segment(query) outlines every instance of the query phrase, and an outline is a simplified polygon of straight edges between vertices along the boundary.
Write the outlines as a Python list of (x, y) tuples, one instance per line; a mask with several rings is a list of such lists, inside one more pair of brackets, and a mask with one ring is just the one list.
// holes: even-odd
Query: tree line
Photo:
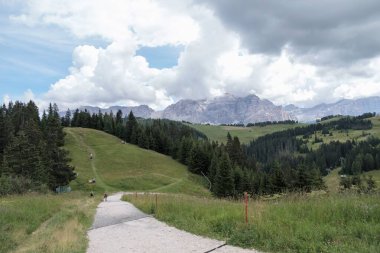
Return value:
[(7, 106), (3, 105), (0, 109), (0, 195), (15, 193), (21, 193), (30, 190), (45, 190), (49, 189), (53, 190), (59, 186), (64, 186), (74, 179), (76, 175), (73, 167), (69, 165), (68, 152), (62, 148), (64, 145), (64, 134), (57, 105), (50, 104), (48, 110), (43, 112), (42, 117), (40, 117), (38, 108), (33, 101), (23, 103), (18, 101), (14, 103), (10, 102)]

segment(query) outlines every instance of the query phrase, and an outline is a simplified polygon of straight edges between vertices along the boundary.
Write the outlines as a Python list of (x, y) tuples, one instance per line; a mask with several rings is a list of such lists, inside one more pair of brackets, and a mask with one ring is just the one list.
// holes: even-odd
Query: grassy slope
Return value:
[[(240, 127), (218, 126), (204, 125), (195, 124), (191, 125), (188, 125), (202, 132), (212, 140), (216, 140), (220, 142), (225, 142), (228, 131), (233, 136), (238, 136), (242, 143), (248, 143), (252, 140), (261, 136), (283, 130), (290, 129), (294, 127), (306, 125), (304, 124), (300, 124), (292, 125), (286, 124), (274, 125), (270, 125), (262, 127)], [(339, 141), (343, 142), (347, 140), (353, 140), (353, 139), (358, 141), (366, 139), (370, 135), (380, 138), (380, 117), (374, 117), (369, 119), (373, 122), (373, 128), (369, 130), (361, 131), (363, 130), (349, 130), (348, 132), (335, 130), (332, 131), (333, 135), (332, 136), (326, 135), (322, 135), (321, 130), (316, 132), (317, 137), (323, 139), (323, 143), (329, 143), (332, 141)], [(312, 143), (314, 139), (314, 135), (309, 137), (308, 144), (309, 148), (317, 149), (322, 143)], [(323, 124), (335, 121), (342, 117), (335, 117), (320, 123)], [(302, 138), (302, 136), (298, 136), (298, 138)]]
[[(128, 144), (122, 144), (120, 139), (103, 132), (91, 129), (77, 128), (66, 129), (67, 135), (67, 146), (73, 159), (72, 163), (76, 166), (76, 170), (79, 174), (78, 179), (71, 183), (74, 188), (87, 189), (113, 191), (145, 191), (182, 193), (198, 195), (210, 195), (204, 186), (204, 179), (188, 172), (186, 167), (169, 157), (156, 152), (139, 148), (137, 146)], [(87, 180), (96, 177), (96, 185), (89, 184)], [(92, 161), (89, 158), (89, 153), (93, 153), (94, 157)]]
[[(343, 142), (347, 140), (357, 140), (355, 141), (365, 140), (370, 135), (380, 138), (380, 117), (374, 117), (369, 119), (373, 122), (373, 127), (372, 129), (363, 131), (364, 130), (349, 130), (347, 133), (343, 131), (337, 130), (332, 131), (333, 136), (326, 135), (322, 135), (321, 131), (317, 131), (317, 137), (323, 139), (323, 143), (329, 143), (332, 141), (338, 141)], [(317, 143), (313, 144), (312, 142), (314, 139), (314, 135), (313, 135), (307, 140), (310, 142), (307, 144), (315, 150), (321, 145), (321, 143)], [(336, 120), (338, 118), (334, 118), (321, 122), (324, 123), (330, 121)], [(303, 136), (299, 136), (300, 139)]]
[[(262, 127), (257, 126), (253, 127), (241, 127), (219, 126), (206, 125), (194, 124), (187, 124), (190, 126), (198, 130), (206, 135), (209, 139), (220, 142), (225, 142), (228, 131), (233, 136), (239, 137), (241, 143), (248, 143), (252, 140), (261, 136), (275, 132), (293, 128), (295, 127), (305, 125), (303, 124), (298, 124), (292, 125), (288, 124), (270, 125)], [(333, 136), (325, 135), (327, 136), (322, 135), (321, 131), (317, 132), (317, 137), (322, 138), (326, 144), (332, 141), (344, 141), (350, 139), (362, 140), (368, 136), (362, 136), (363, 131), (359, 130), (349, 130), (348, 133), (339, 131), (333, 131)], [(371, 134), (380, 138), (380, 117), (372, 117), (371, 120), (373, 124), (373, 129), (364, 131), (367, 134)], [(309, 138), (309, 146), (314, 149), (319, 147), (320, 143), (314, 144), (310, 143), (314, 140), (314, 135)], [(341, 117), (336, 117), (322, 122), (322, 124), (337, 120)], [(300, 139), (303, 136), (299, 136)]]
[(301, 126), (303, 124), (293, 124), (295, 125), (286, 124), (270, 125), (263, 127), (256, 126), (252, 127), (244, 127), (222, 126), (205, 125), (195, 124), (188, 124), (192, 127), (203, 133), (210, 139), (216, 141), (220, 143), (226, 141), (226, 136), (229, 131), (232, 137), (237, 136), (241, 143), (248, 143), (254, 139), (261, 136), (275, 132), (284, 130), (292, 128), (297, 126)]
[[(337, 173), (339, 173), (339, 169), (333, 169), (328, 175), (324, 177), (324, 180), (328, 190), (332, 193), (336, 193), (339, 192), (340, 175)], [(371, 171), (362, 173), (362, 176), (368, 176), (372, 175), (374, 180), (375, 180), (377, 187), (376, 189), (379, 193), (380, 191), (380, 170), (373, 170), (375, 171)]]

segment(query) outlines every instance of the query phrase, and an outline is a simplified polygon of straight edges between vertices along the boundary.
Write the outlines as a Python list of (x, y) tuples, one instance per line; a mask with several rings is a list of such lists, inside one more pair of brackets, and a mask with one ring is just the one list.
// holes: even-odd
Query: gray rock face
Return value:
[(267, 100), (262, 100), (258, 97), (254, 95), (250, 95), (245, 97), (236, 97), (227, 93), (225, 96), (218, 97), (208, 100), (181, 100), (175, 104), (168, 106), (162, 113), (160, 117), (175, 120), (182, 120), (197, 123), (227, 124), (236, 123), (245, 123), (243, 124), (266, 121), (280, 121), (294, 119), (280, 106), (276, 106), (271, 102)]
[(332, 104), (320, 104), (311, 108), (300, 108), (293, 105), (289, 105), (284, 107), (285, 111), (292, 115), (302, 122), (306, 122), (315, 121), (316, 119), (324, 117), (330, 115), (346, 115), (355, 116), (363, 114), (363, 113), (372, 112), (380, 113), (380, 97), (368, 97), (354, 100), (348, 99), (344, 99)]
[[(319, 118), (330, 115), (349, 115), (354, 116), (369, 112), (373, 112), (380, 113), (380, 97), (371, 97), (354, 100), (345, 99), (336, 103), (328, 104), (320, 104), (311, 108), (301, 108), (294, 105), (288, 105), (284, 107), (275, 105), (268, 100), (260, 98), (254, 95), (250, 95), (245, 97), (238, 97), (228, 94), (211, 99), (195, 100), (181, 100), (176, 103), (169, 106), (162, 111), (155, 111), (146, 105), (135, 106), (131, 107), (115, 106), (106, 109), (102, 109), (98, 107), (84, 106), (79, 109), (86, 110), (92, 113), (105, 112), (110, 113), (111, 111), (115, 114), (120, 109), (125, 117), (132, 111), (136, 117), (149, 118), (164, 118), (179, 121), (186, 121), (194, 123), (229, 124), (238, 123), (250, 123), (270, 121), (297, 120), (301, 122), (312, 122)], [(61, 112), (61, 116), (64, 116), (65, 112)]]

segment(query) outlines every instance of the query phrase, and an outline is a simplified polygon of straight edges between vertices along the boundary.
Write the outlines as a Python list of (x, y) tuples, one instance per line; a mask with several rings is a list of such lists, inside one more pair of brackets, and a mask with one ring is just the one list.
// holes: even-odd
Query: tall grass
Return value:
[(181, 229), (194, 233), (219, 239), (227, 240), (229, 244), (272, 252), (380, 252), (380, 195), (370, 196), (348, 195), (319, 196), (314, 197), (299, 195), (292, 195), (276, 201), (268, 201), (252, 200), (249, 204), (249, 224), (245, 225), (244, 214), (244, 208), (242, 202), (202, 198), (179, 195), (175, 196), (159, 195), (157, 209), (154, 197), (149, 195), (142, 196), (125, 196), (124, 199), (133, 203), (139, 208), (148, 213), (154, 213), (157, 218)]
[(72, 193), (68, 194), (57, 195), (43, 194), (32, 194), (4, 197), (0, 198), (0, 252), (69, 252), (85, 252), (87, 245), (86, 231), (90, 227), (97, 203), (100, 199), (91, 198), (81, 193)]

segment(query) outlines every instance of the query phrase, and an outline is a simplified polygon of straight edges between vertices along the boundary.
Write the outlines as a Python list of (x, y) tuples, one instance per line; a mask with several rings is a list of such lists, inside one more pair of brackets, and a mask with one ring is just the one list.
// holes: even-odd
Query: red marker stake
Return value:
[(158, 203), (157, 198), (157, 194), (155, 194), (156, 210), (156, 214), (158, 210)]
[(245, 202), (245, 221), (247, 225), (248, 223), (248, 196), (247, 192), (244, 192)]

